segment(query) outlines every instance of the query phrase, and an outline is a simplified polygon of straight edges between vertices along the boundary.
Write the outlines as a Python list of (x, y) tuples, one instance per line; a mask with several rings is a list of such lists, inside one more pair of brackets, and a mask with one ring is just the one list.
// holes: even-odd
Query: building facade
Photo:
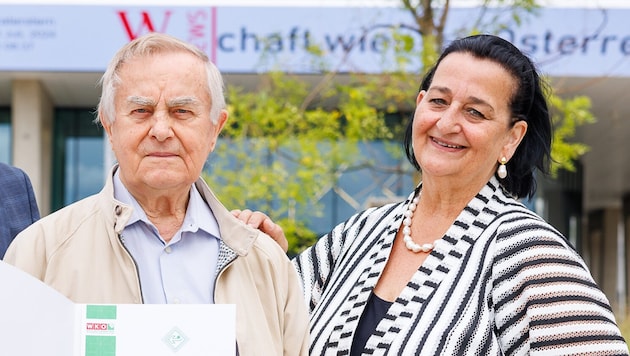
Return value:
[[(395, 7), (229, 7), (164, 6), (0, 5), (0, 161), (19, 166), (30, 175), (43, 216), (101, 188), (105, 173), (114, 162), (101, 129), (92, 122), (99, 97), (97, 82), (114, 52), (126, 42), (148, 31), (166, 32), (193, 43), (205, 51), (225, 75), (226, 84), (254, 88), (257, 74), (280, 66), (291, 72), (313, 76), (321, 73), (308, 58), (310, 45), (320, 46), (329, 67), (341, 72), (379, 73), (393, 59), (388, 51), (392, 28), (401, 31), (414, 27), (408, 14)], [(588, 145), (591, 150), (578, 161), (576, 172), (563, 172), (554, 180), (543, 179), (536, 200), (527, 203), (561, 230), (576, 246), (588, 263), (594, 276), (620, 314), (624, 314), (630, 286), (630, 178), (630, 158), (624, 144), (630, 132), (630, 29), (627, 25), (630, 8), (545, 8), (519, 25), (514, 24), (501, 29), (499, 34), (530, 54), (561, 96), (590, 96), (597, 122), (577, 129), (575, 139)], [(446, 33), (452, 38), (462, 33), (476, 9), (456, 8), (451, 12)], [(331, 205), (326, 222), (330, 227), (356, 209), (331, 194), (326, 205)], [(362, 207), (383, 197), (373, 194), (356, 199)], [(408, 192), (410, 182), (401, 177), (403, 189), (396, 194)]]

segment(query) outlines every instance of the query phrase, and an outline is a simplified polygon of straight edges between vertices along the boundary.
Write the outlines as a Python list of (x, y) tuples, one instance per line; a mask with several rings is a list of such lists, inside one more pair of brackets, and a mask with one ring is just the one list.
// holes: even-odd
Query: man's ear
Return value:
[(111, 139), (112, 135), (111, 128), (112, 130), (111, 124), (108, 119), (107, 120), (103, 114), (102, 110), (99, 110), (98, 114), (99, 120), (104, 129), (107, 134), (108, 138), (111, 144)]
[(212, 138), (212, 142), (210, 148), (210, 152), (212, 152), (213, 151), (216, 144), (217, 139), (219, 135), (226, 123), (228, 119), (229, 114), (228, 114), (227, 110), (221, 110), (216, 124), (213, 123), (214, 129), (214, 133)]

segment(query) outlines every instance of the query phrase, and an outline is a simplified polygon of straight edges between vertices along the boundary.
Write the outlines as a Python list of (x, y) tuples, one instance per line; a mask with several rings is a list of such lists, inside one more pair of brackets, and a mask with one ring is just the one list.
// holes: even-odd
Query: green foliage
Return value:
[[(330, 68), (324, 51), (315, 44), (310, 44), (311, 65), (321, 71), (320, 80), (314, 84), (278, 69), (261, 75), (260, 86), (252, 92), (230, 87), (227, 95), (230, 118), (209, 161), (209, 174), (204, 176), (228, 209), (255, 208), (264, 212), (283, 227), (289, 242), (289, 255), (297, 254), (318, 238), (297, 216), (304, 213), (314, 217), (322, 215), (323, 207), (318, 202), (325, 192), (336, 186), (339, 176), (345, 172), (374, 165), (370, 157), (359, 157), (357, 143), (395, 139), (399, 141), (415, 107), (416, 94), (424, 71), (437, 60), (443, 43), (445, 23), (448, 17), (449, 1), (421, 1), (399, 0), (417, 24), (417, 37), (392, 26), (389, 53), (394, 52), (394, 62), (383, 59), (384, 70), (378, 75), (354, 73), (342, 78)], [(578, 142), (571, 142), (577, 127), (594, 121), (588, 98), (578, 97), (565, 99), (553, 94), (550, 98), (555, 127), (552, 151), (554, 175), (559, 169), (573, 170), (575, 161), (589, 149)], [(519, 25), (539, 7), (535, 0), (480, 0), (481, 16), (466, 23), (460, 34), (500, 31), (509, 23)], [(388, 114), (402, 112), (406, 119), (401, 122), (387, 122)], [(388, 149), (402, 156), (399, 144), (391, 144)], [(261, 62), (271, 63), (274, 57), (268, 54), (261, 57)], [(417, 58), (421, 58), (420, 67), (410, 73), (410, 65), (417, 64)], [(497, 6), (505, 11), (485, 11)]]
[(620, 317), (618, 315), (618, 321), (621, 333), (625, 340), (630, 340), (630, 314), (626, 315), (624, 315)]
[[(229, 88), (228, 94), (230, 118), (223, 131), (222, 136), (209, 160), (209, 173), (203, 177), (215, 190), (221, 201), (230, 209), (256, 208), (266, 213), (275, 221), (281, 223), (290, 242), (290, 253), (295, 253), (314, 242), (314, 233), (308, 230), (305, 223), (297, 220), (296, 215), (305, 214), (315, 217), (322, 215), (323, 207), (317, 202), (325, 192), (335, 185), (339, 175), (345, 171), (372, 164), (369, 160), (358, 161), (357, 142), (388, 139), (394, 136), (384, 121), (383, 114), (370, 105), (366, 90), (330, 83), (330, 88), (323, 87), (318, 105), (311, 105), (303, 109), (303, 100), (310, 95), (303, 80), (281, 72), (266, 73), (259, 90), (246, 92), (238, 88)], [(338, 96), (336, 107), (328, 108), (322, 104), (328, 92), (334, 88)]]
[(548, 98), (552, 114), (554, 131), (551, 156), (553, 161), (551, 167), (552, 176), (556, 176), (558, 170), (563, 169), (570, 171), (575, 171), (575, 161), (588, 151), (588, 146), (578, 142), (572, 142), (571, 139), (575, 136), (577, 127), (587, 124), (596, 122), (595, 118), (590, 110), (591, 106), (591, 102), (589, 98), (584, 96), (578, 96), (571, 98), (563, 99), (553, 93)]
[[(540, 5), (534, 0), (483, 0), (481, 5), (482, 11), (474, 26), (472, 28), (475, 32), (481, 29), (485, 32), (497, 32), (506, 28), (508, 23), (506, 21), (519, 27), (529, 16), (537, 14), (537, 10), (540, 9)], [(498, 9), (502, 11), (493, 11), (493, 15), (488, 15), (488, 9)]]
[(289, 243), (289, 247), (287, 254), (292, 257), (298, 254), (316, 242), (319, 236), (307, 228), (303, 222), (285, 218), (276, 222), (281, 226), (282, 226)]

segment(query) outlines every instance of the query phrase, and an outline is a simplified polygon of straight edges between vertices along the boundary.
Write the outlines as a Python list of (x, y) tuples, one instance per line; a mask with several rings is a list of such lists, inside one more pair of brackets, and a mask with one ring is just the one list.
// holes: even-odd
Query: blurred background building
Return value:
[[(366, 37), (360, 37), (367, 27), (408, 24), (412, 19), (395, 6), (328, 5), (324, 6), (206, 6), (182, 3), (178, 6), (130, 4), (126, 5), (26, 4), (13, 5), (0, 2), (0, 161), (18, 166), (29, 174), (43, 215), (98, 191), (109, 168), (114, 161), (102, 131), (93, 121), (100, 90), (97, 83), (113, 53), (127, 41), (148, 31), (166, 32), (195, 44), (205, 51), (225, 75), (226, 84), (254, 88), (260, 73), (280, 64), (282, 68), (309, 76), (317, 76), (318, 71), (307, 58), (308, 44), (319, 43), (327, 52), (325, 58), (340, 72), (361, 71), (378, 74), (381, 65), (383, 39), (378, 32)], [(546, 7), (519, 26), (502, 29), (500, 34), (531, 55), (564, 96), (585, 95), (590, 97), (597, 122), (578, 128), (575, 139), (589, 146), (591, 150), (579, 160), (576, 172), (561, 171), (557, 179), (542, 179), (537, 197), (526, 203), (564, 233), (584, 256), (594, 276), (618, 313), (624, 313), (629, 294), (630, 216), (630, 158), (625, 147), (630, 129), (630, 4), (612, 7), (596, 6), (572, 2), (570, 7)], [(358, 174), (340, 182), (341, 186), (325, 195), (326, 216), (311, 222), (317, 232), (325, 232), (358, 209), (408, 193), (413, 182), (407, 177), (383, 174), (377, 177)], [(474, 1), (461, 1), (451, 14), (452, 36), (456, 36), (456, 25), (467, 22)], [(395, 186), (401, 189), (384, 192), (382, 185)], [(262, 60), (264, 49), (274, 60)]]

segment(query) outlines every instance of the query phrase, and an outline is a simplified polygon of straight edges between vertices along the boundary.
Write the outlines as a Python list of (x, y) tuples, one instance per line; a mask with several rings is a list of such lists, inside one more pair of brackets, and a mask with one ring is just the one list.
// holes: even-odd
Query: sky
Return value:
[[(126, 5), (131, 6), (138, 5), (171, 6), (175, 5), (180, 6), (398, 6), (400, 0), (0, 0), (0, 4), (24, 5), (29, 4), (72, 5)], [(539, 0), (543, 6), (569, 7), (592, 7), (615, 8), (630, 8), (630, 0)], [(452, 0), (452, 4), (456, 6), (474, 6), (480, 2), (480, 0)]]

